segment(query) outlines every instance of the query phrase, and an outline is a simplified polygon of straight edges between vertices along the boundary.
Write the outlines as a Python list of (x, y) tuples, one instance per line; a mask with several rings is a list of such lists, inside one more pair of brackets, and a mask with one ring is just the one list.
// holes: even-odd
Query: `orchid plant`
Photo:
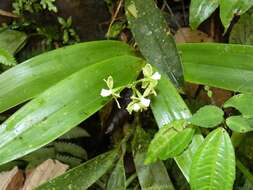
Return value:
[[(149, 97), (152, 95), (157, 95), (155, 88), (157, 86), (159, 79), (160, 81), (161, 76), (159, 72), (155, 72), (150, 64), (146, 64), (144, 68), (142, 69), (143, 77), (143, 78), (136, 81), (128, 85), (128, 86), (132, 91), (131, 101), (126, 108), (131, 115), (133, 111), (136, 112), (141, 112), (149, 107), (151, 101)], [(122, 90), (122, 88), (120, 87), (114, 88), (113, 76), (109, 76), (106, 80), (104, 79), (105, 82), (108, 88), (109, 89), (102, 89), (100, 95), (104, 97), (112, 96), (115, 101), (116, 101), (118, 108), (122, 108), (121, 107), (117, 99), (120, 98), (120, 90)], [(141, 86), (143, 93), (140, 92), (137, 87), (138, 84), (141, 84)]]

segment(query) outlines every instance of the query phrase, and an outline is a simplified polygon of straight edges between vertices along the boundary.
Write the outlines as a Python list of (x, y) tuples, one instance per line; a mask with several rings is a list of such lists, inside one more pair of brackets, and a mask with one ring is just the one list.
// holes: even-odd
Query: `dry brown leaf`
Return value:
[(67, 170), (69, 166), (61, 163), (59, 161), (50, 159), (48, 160), (47, 160), (38, 166), (33, 170), (27, 174), (27, 177), (24, 185), (23, 190), (32, 190), (42, 184), (62, 174)]
[(213, 42), (214, 40), (205, 33), (201, 31), (197, 30), (193, 30), (190, 28), (184, 27), (186, 28), (180, 28), (175, 35), (175, 39), (176, 43), (189, 43), (206, 42)]
[(17, 190), (21, 189), (23, 185), (24, 179), (23, 173), (19, 170), (18, 171), (18, 167), (15, 167), (10, 171), (0, 173), (0, 190)]

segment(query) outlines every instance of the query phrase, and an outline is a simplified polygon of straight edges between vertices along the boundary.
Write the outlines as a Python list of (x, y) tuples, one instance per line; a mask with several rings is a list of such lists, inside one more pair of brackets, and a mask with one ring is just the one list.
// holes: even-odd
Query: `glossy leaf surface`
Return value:
[(243, 116), (231, 116), (226, 119), (226, 123), (228, 127), (232, 130), (236, 132), (243, 133), (250, 132), (248, 131), (253, 131), (252, 121), (250, 123), (250, 120), (242, 117)]
[(166, 190), (171, 189), (169, 190), (174, 190), (174, 188), (171, 182), (167, 172), (166, 168), (163, 163), (164, 162), (158, 161), (156, 162), (151, 164), (145, 165), (144, 162), (146, 155), (150, 139), (148, 134), (141, 128), (137, 127), (134, 138), (132, 144), (132, 148), (133, 152), (134, 162), (136, 169), (137, 174), (140, 184), (142, 190), (148, 190), (153, 189)]
[(191, 190), (209, 189), (210, 190), (232, 190), (233, 184), (235, 177), (235, 156), (233, 146), (229, 136), (225, 130), (221, 128), (219, 128), (208, 134), (203, 143), (198, 149), (194, 155), (191, 167), (190, 176), (190, 182)]
[[(157, 88), (158, 95), (152, 98), (151, 108), (157, 123), (160, 129), (165, 126), (165, 125), (177, 120), (184, 119), (188, 119), (192, 116), (188, 108), (185, 103), (181, 97), (178, 93), (176, 89), (167, 77), (163, 75), (158, 84)], [(191, 143), (188, 148), (180, 157), (176, 157), (174, 158), (185, 177), (189, 182), (189, 167), (188, 163), (192, 163), (192, 156), (194, 152), (199, 145), (199, 137), (196, 137), (197, 141), (193, 141), (197, 143)], [(193, 139), (195, 138), (194, 134)]]
[(188, 147), (182, 154), (176, 157), (175, 156), (175, 160), (182, 172), (188, 182), (191, 180), (189, 180), (190, 172), (190, 168), (192, 163), (192, 159), (199, 146), (203, 143), (204, 139), (204, 138), (201, 133), (197, 133), (193, 136), (191, 144)]
[(194, 114), (193, 115), (189, 121), (191, 124), (206, 128), (211, 128), (215, 127), (221, 123), (224, 119), (223, 117), (224, 113), (223, 112), (219, 107), (211, 105), (207, 105), (207, 106), (202, 107)]
[(23, 45), (26, 39), (27, 39), (27, 35), (25, 33), (13, 30), (5, 29), (0, 29), (0, 48), (5, 50), (11, 54), (15, 54)]
[(44, 184), (37, 188), (35, 189), (38, 190), (81, 190), (79, 189), (85, 190), (87, 189), (94, 183), (111, 168), (117, 156), (117, 152), (115, 151), (111, 151), (98, 156), (73, 169), (54, 179)]
[(109, 178), (107, 185), (106, 190), (125, 190), (126, 188), (126, 180), (124, 164), (124, 158), (122, 155), (121, 157), (118, 161)]
[(225, 32), (227, 30), (234, 16), (235, 15), (239, 15), (245, 13), (249, 8), (253, 6), (253, 1), (249, 0), (211, 0), (213, 1), (207, 0), (191, 0), (190, 11), (190, 25), (195, 29), (205, 20), (220, 6), (220, 15), (222, 23), (225, 28)]
[(206, 43), (199, 44), (195, 44), (184, 44), (178, 45), (178, 48), (181, 52), (181, 56), (183, 63), (185, 80), (189, 82), (211, 86), (225, 89), (234, 91), (245, 92), (249, 93), (253, 91), (253, 47), (245, 45), (219, 44), (214, 43), (210, 44)]
[(218, 8), (219, 4), (219, 0), (211, 0), (213, 1), (207, 0), (191, 0), (190, 9), (190, 23), (191, 27), (195, 29), (205, 20)]
[(152, 0), (145, 0), (145, 4), (142, 0), (127, 0), (125, 6), (127, 16), (131, 30), (143, 56), (145, 57), (148, 63), (152, 64), (160, 69), (160, 72), (163, 72), (167, 74), (175, 86), (182, 86), (183, 82), (183, 73), (180, 58), (178, 54), (173, 36), (170, 33), (168, 29), (167, 23), (162, 13), (156, 6), (155, 2)]
[(173, 120), (187, 119), (191, 117), (191, 114), (188, 108), (177, 91), (177, 90), (170, 81), (167, 76), (163, 75), (162, 76), (156, 88), (158, 93), (157, 96), (153, 97), (151, 103), (151, 107), (157, 123), (160, 128), (169, 123), (175, 121)]
[(220, 3), (220, 14), (221, 20), (226, 30), (229, 26), (235, 14), (236, 15), (240, 15), (244, 13), (250, 8), (253, 6), (253, 1), (251, 0), (221, 0)]
[(145, 161), (146, 164), (154, 162), (158, 160), (167, 160), (168, 158), (172, 158), (179, 155), (180, 154), (186, 149), (192, 140), (195, 131), (191, 128), (185, 128), (187, 124), (185, 120), (176, 120), (178, 121), (174, 121), (167, 125), (163, 127), (158, 131), (153, 139), (150, 144), (148, 150), (147, 157)]
[(245, 94), (239, 94), (237, 95), (236, 95), (231, 98), (224, 103), (224, 108), (232, 107), (235, 108), (240, 111), (242, 115), (246, 118), (253, 118), (253, 95)]
[(75, 45), (69, 46), (45, 53), (30, 59), (7, 71), (0, 75), (0, 113), (10, 108), (28, 100), (36, 96), (54, 84), (75, 72), (83, 68), (91, 65), (95, 63), (112, 57), (129, 54), (133, 54), (129, 46), (123, 43), (115, 41), (98, 41), (96, 42), (81, 43)]
[(83, 121), (97, 111), (108, 102), (109, 98), (105, 98), (100, 95), (101, 89), (106, 87), (106, 86), (103, 80), (104, 79), (111, 75), (115, 81), (115, 87), (124, 86), (135, 80), (143, 66), (143, 62), (141, 59), (131, 56), (121, 56), (103, 61), (83, 69), (66, 78), (47, 90), (35, 99), (30, 102), (20, 109), (1, 125), (0, 132), (0, 136), (1, 140), (0, 145), (0, 164), (13, 160), (39, 148), (44, 145), (52, 141)]

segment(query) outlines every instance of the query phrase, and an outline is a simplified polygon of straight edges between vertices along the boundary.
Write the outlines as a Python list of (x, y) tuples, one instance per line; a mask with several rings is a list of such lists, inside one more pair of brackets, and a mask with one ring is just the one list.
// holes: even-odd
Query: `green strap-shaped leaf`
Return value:
[(106, 187), (106, 190), (125, 190), (126, 188), (126, 180), (124, 164), (124, 155), (122, 155), (118, 161), (116, 165), (111, 174)]
[(48, 182), (37, 188), (35, 189), (38, 190), (81, 190), (79, 189), (85, 190), (87, 189), (94, 183), (111, 168), (117, 156), (117, 152), (115, 151), (111, 151), (98, 156), (73, 169), (62, 175)]
[(177, 87), (183, 85), (183, 73), (180, 58), (177, 51), (173, 36), (170, 33), (166, 21), (163, 16), (161, 11), (157, 8), (155, 2), (152, 0), (145, 0), (145, 4), (143, 0), (127, 0), (125, 6), (127, 16), (130, 26), (131, 30), (143, 56), (147, 59), (147, 62), (159, 68), (161, 72), (165, 72), (171, 80)]
[(191, 124), (206, 128), (211, 128), (215, 127), (221, 123), (224, 119), (223, 117), (224, 113), (219, 107), (211, 105), (206, 105), (208, 106), (201, 107), (189, 120), (189, 121)]
[(232, 190), (233, 184), (235, 177), (235, 156), (233, 146), (229, 136), (225, 130), (220, 127), (209, 134), (206, 138), (203, 143), (198, 149), (194, 155), (191, 167), (190, 176), (190, 182), (191, 190), (199, 190), (203, 189), (218, 190)]
[(16, 65), (16, 61), (12, 54), (11, 54), (7, 51), (1, 48), (0, 49), (0, 63), (5, 65), (8, 66), (12, 66)]
[(216, 10), (219, 5), (219, 0), (215, 0), (209, 1), (211, 0), (191, 0), (190, 9), (190, 23), (191, 27), (195, 29), (205, 20)]
[[(157, 87), (158, 95), (152, 98), (152, 102), (151, 106), (154, 116), (159, 127), (160, 128), (164, 127), (165, 125), (177, 120), (185, 119), (189, 119), (191, 116), (191, 114), (188, 108), (185, 103), (181, 97), (178, 93), (176, 89), (170, 81), (165, 75), (162, 75), (161, 79), (160, 79)], [(199, 141), (196, 141), (196, 143), (192, 143), (180, 158), (175, 156), (175, 160), (187, 180), (189, 179), (189, 168), (188, 163), (191, 163), (192, 155), (196, 149), (199, 145)], [(194, 139), (195, 135), (193, 138)]]
[(148, 134), (141, 128), (137, 127), (134, 138), (132, 142), (132, 148), (135, 166), (140, 185), (142, 190), (174, 190), (174, 188), (171, 182), (167, 172), (166, 168), (163, 163), (164, 162), (158, 161), (152, 164), (145, 165), (144, 162), (146, 155), (150, 139)]
[(192, 140), (192, 138), (194, 134), (194, 130), (191, 128), (183, 128), (187, 125), (185, 120), (176, 120), (178, 121), (174, 121), (167, 125), (161, 128), (156, 134), (149, 146), (147, 156), (145, 163), (150, 163), (154, 162), (158, 160), (167, 160), (168, 158), (172, 158), (179, 155), (180, 154), (186, 149)]
[(0, 75), (0, 113), (8, 109), (32, 98), (38, 95), (48, 88), (71, 74), (95, 63), (112, 57), (130, 54), (133, 54), (132, 49), (127, 45), (123, 43), (115, 41), (99, 41), (95, 42), (82, 43), (70, 46), (69, 46), (45, 53), (30, 59), (7, 71)]
[(190, 172), (190, 168), (192, 163), (192, 159), (195, 153), (199, 146), (203, 143), (204, 139), (204, 138), (201, 133), (196, 133), (193, 137), (191, 144), (188, 147), (181, 155), (176, 157), (175, 160), (178, 165), (178, 166), (182, 172), (188, 182), (191, 180), (189, 180)]
[(18, 52), (23, 45), (27, 38), (27, 35), (25, 33), (13, 30), (7, 29), (0, 29), (0, 49), (4, 49), (5, 50), (11, 54), (13, 55)]
[(236, 95), (231, 98), (224, 103), (224, 108), (232, 107), (235, 108), (240, 111), (243, 116), (243, 117), (248, 118), (253, 118), (253, 95), (245, 94), (240, 94)]
[(0, 164), (10, 161), (29, 153), (52, 141), (83, 121), (97, 111), (108, 102), (109, 98), (105, 98), (100, 95), (101, 89), (106, 87), (106, 86), (103, 80), (107, 78), (111, 75), (115, 81), (115, 87), (123, 86), (123, 87), (134, 81), (143, 67), (143, 62), (141, 59), (131, 56), (119, 56), (98, 63), (83, 69), (71, 75), (58, 83), (27, 104), (10, 117), (7, 121), (2, 124), (0, 128)]
[(187, 119), (191, 117), (191, 115), (190, 111), (173, 85), (169, 80), (167, 76), (163, 75), (162, 76), (156, 88), (158, 92), (157, 96), (153, 97), (151, 103), (152, 101), (151, 107), (157, 123), (160, 128), (174, 121), (174, 120)]
[(211, 43), (213, 44), (207, 44), (184, 44), (178, 45), (179, 50), (181, 53), (181, 57), (183, 62), (184, 72), (184, 76), (186, 81), (194, 83), (207, 85), (230, 90), (249, 93), (249, 92), (253, 92), (253, 47), (245, 45), (219, 44)]
[(226, 123), (228, 127), (232, 130), (236, 132), (243, 133), (250, 132), (248, 131), (253, 131), (253, 126), (251, 126), (252, 122), (250, 124), (249, 120), (241, 116), (231, 116), (226, 119)]
[(245, 13), (249, 8), (253, 6), (253, 2), (250, 0), (199, 0), (191, 0), (190, 11), (190, 25), (195, 29), (205, 20), (217, 9), (220, 4), (220, 14), (221, 20), (225, 28), (225, 32), (228, 29), (229, 25), (235, 14), (239, 15)]

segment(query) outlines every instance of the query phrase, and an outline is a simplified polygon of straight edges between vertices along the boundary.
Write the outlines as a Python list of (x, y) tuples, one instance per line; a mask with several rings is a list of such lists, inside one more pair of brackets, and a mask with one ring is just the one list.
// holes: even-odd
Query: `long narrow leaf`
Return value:
[(107, 78), (110, 75), (115, 79), (115, 87), (120, 86), (124, 86), (135, 80), (139, 73), (143, 65), (143, 61), (141, 59), (131, 56), (121, 56), (103, 61), (81, 70), (68, 77), (46, 91), (38, 97), (27, 104), (8, 119), (0, 128), (0, 164), (2, 164), (22, 156), (41, 147), (42, 146), (52, 141), (83, 121), (97, 111), (108, 102), (108, 99), (100, 96), (101, 89), (106, 87), (103, 79)]
[(30, 99), (36, 96), (57, 82), (63, 79), (76, 71), (100, 61), (113, 57), (122, 55), (133, 54), (132, 50), (126, 44), (115, 41), (100, 41), (96, 42), (81, 43), (55, 50), (32, 58), (0, 75), (0, 113), (12, 107)]
[(47, 190), (51, 189), (58, 190), (80, 190), (78, 189), (86, 190), (111, 168), (117, 156), (117, 152), (116, 151), (112, 151), (98, 156), (75, 168), (60, 176), (37, 188), (36, 190)]
[(160, 10), (156, 6), (155, 2), (152, 0), (145, 0), (145, 4), (143, 0), (127, 0), (125, 7), (128, 19), (131, 29), (136, 41), (139, 46), (140, 50), (149, 63), (159, 68), (161, 72), (165, 72), (176, 86), (182, 86), (183, 82), (183, 73), (180, 59), (178, 54), (173, 36), (170, 33), (168, 28), (167, 23)]
[(192, 163), (192, 159), (195, 153), (201, 144), (203, 143), (204, 139), (204, 138), (201, 133), (196, 133), (193, 137), (191, 144), (188, 146), (187, 150), (183, 152), (180, 156), (176, 157), (175, 160), (178, 166), (182, 172), (184, 176), (189, 183), (190, 179), (189, 180), (190, 173), (190, 168)]
[[(178, 93), (176, 89), (167, 77), (163, 75), (159, 82), (157, 87), (158, 95), (152, 99), (152, 101), (151, 108), (157, 123), (160, 128), (161, 128), (165, 125), (173, 122), (174, 121), (183, 119), (187, 119), (191, 117), (191, 114), (188, 108), (183, 100)], [(194, 135), (192, 139), (196, 138), (197, 140), (190, 144), (188, 148), (181, 156), (177, 157), (174, 158), (185, 177), (189, 182), (189, 169), (188, 163), (192, 163), (192, 156), (200, 144), (202, 142), (198, 140), (200, 138)]]
[(111, 174), (107, 184), (106, 190), (125, 190), (126, 188), (126, 180), (124, 164), (124, 155), (122, 155), (118, 161), (114, 169)]
[(151, 190), (155, 189), (164, 190), (174, 190), (173, 184), (171, 182), (165, 167), (162, 161), (158, 161), (152, 164), (146, 165), (144, 163), (150, 139), (149, 137), (142, 128), (138, 127), (137, 127), (134, 138), (132, 143), (132, 147), (135, 166), (136, 168), (137, 174), (141, 187), (142, 190)]
[(183, 63), (185, 80), (189, 82), (222, 88), (229, 90), (250, 93), (248, 92), (253, 92), (253, 47), (245, 45), (219, 44), (214, 43), (210, 44), (205, 44), (186, 44), (178, 45), (179, 50), (181, 51), (181, 55)]

